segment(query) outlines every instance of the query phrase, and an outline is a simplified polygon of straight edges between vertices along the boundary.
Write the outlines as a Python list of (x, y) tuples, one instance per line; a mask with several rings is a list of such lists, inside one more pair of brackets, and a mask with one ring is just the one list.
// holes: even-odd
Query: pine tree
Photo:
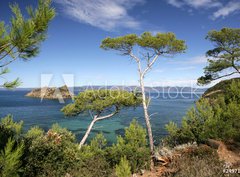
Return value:
[[(212, 81), (229, 76), (233, 75), (234, 74), (240, 74), (240, 28), (224, 28), (219, 31), (214, 30), (209, 32), (206, 38), (207, 39), (214, 43), (215, 48), (206, 52), (207, 57), (211, 57), (208, 59), (209, 65), (204, 68), (204, 70), (205, 76), (200, 77), (198, 80), (198, 84), (200, 85), (204, 85), (209, 83)], [(223, 75), (221, 73), (222, 71), (226, 71), (226, 69), (229, 69), (227, 74)]]
[[(27, 7), (27, 10), (29, 17), (27, 18), (24, 17), (18, 5), (16, 4), (10, 5), (11, 10), (13, 15), (9, 23), (5, 25), (4, 21), (0, 21), (0, 69), (2, 69), (0, 72), (0, 76), (3, 76), (9, 72), (7, 66), (18, 59), (28, 60), (33, 57), (35, 57), (39, 52), (41, 42), (42, 42), (46, 39), (47, 31), (50, 21), (54, 18), (55, 14), (55, 10), (51, 6), (51, 0), (38, 0), (38, 6), (35, 10), (31, 6)], [(17, 87), (20, 83), (19, 79), (9, 82), (4, 82), (0, 87), (11, 88)]]
[(62, 113), (63, 111), (66, 116), (76, 116), (82, 113), (87, 111), (90, 115), (92, 119), (92, 120), (88, 128), (79, 145), (81, 147), (86, 141), (91, 131), (91, 130), (96, 122), (99, 121), (110, 118), (117, 114), (124, 107), (134, 107), (140, 105), (141, 101), (142, 101), (141, 97), (135, 95), (135, 93), (131, 93), (127, 91), (121, 90), (86, 90), (86, 91), (79, 93), (79, 95), (75, 97), (74, 103), (73, 104), (69, 104), (62, 109)]
[[(144, 32), (142, 35), (138, 36), (135, 34), (130, 34), (114, 38), (109, 37), (103, 40), (101, 46), (105, 50), (114, 50), (118, 51), (123, 55), (128, 56), (136, 62), (138, 70), (139, 78), (139, 82), (143, 99), (142, 98), (142, 103), (143, 107), (145, 120), (148, 133), (150, 149), (153, 157), (154, 155), (154, 142), (153, 138), (152, 131), (148, 109), (150, 99), (146, 99), (145, 92), (144, 79), (146, 75), (152, 68), (159, 58), (160, 57), (173, 56), (176, 54), (184, 52), (186, 49), (185, 41), (177, 39), (174, 33), (158, 33), (155, 35), (153, 35), (149, 32)], [(153, 160), (151, 166), (153, 169)], [(138, 53), (135, 51), (139, 51)]]

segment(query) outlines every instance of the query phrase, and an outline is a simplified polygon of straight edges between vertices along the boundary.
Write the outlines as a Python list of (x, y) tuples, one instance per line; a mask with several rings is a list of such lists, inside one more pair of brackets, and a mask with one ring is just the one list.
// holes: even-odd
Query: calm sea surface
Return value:
[[(72, 101), (67, 99), (65, 104), (58, 103), (58, 100), (45, 100), (41, 101), (41, 99), (25, 97), (25, 94), (29, 91), (0, 91), (0, 117), (3, 117), (9, 114), (13, 114), (15, 122), (16, 121), (24, 120), (24, 129), (25, 131), (31, 127), (37, 125), (46, 130), (50, 128), (52, 124), (57, 123), (70, 130), (76, 134), (77, 139), (81, 139), (91, 119), (87, 113), (78, 116), (74, 118), (66, 118), (60, 110), (65, 105)], [(171, 93), (170, 95), (161, 93), (160, 95), (153, 93), (151, 95), (152, 99), (149, 108), (149, 113), (152, 114), (151, 120), (154, 137), (158, 142), (166, 133), (164, 126), (171, 120), (179, 124), (187, 110), (194, 105), (194, 103), (200, 95), (188, 93), (179, 94), (175, 93)], [(131, 108), (122, 110), (119, 114), (110, 119), (107, 119), (96, 123), (89, 139), (98, 132), (103, 132), (109, 143), (116, 142), (116, 135), (122, 134), (124, 131), (124, 127), (128, 126), (132, 119), (135, 118), (144, 126), (144, 120), (142, 108), (139, 107), (135, 109)]]

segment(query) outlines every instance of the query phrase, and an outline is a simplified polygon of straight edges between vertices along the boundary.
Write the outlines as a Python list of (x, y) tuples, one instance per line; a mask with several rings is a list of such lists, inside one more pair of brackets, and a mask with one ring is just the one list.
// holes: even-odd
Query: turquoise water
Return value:
[[(75, 133), (78, 140), (82, 137), (91, 120), (91, 119), (87, 113), (78, 116), (74, 118), (67, 118), (59, 111), (63, 106), (72, 101), (67, 99), (65, 104), (61, 104), (56, 100), (43, 100), (41, 103), (41, 99), (25, 97), (26, 91), (0, 91), (0, 117), (3, 117), (9, 114), (13, 114), (15, 122), (16, 121), (24, 120), (24, 129), (25, 131), (36, 124), (46, 130), (50, 128), (52, 124), (57, 123)], [(152, 114), (151, 120), (154, 137), (157, 143), (166, 133), (164, 126), (166, 124), (171, 120), (179, 123), (189, 108), (192, 107), (200, 95), (185, 93), (181, 94), (172, 93), (169, 95), (161, 93), (162, 94), (151, 93), (150, 96), (152, 97), (150, 106), (149, 107), (149, 113)], [(101, 121), (96, 123), (89, 139), (98, 132), (103, 132), (109, 143), (112, 143), (116, 141), (116, 135), (122, 134), (124, 131), (124, 127), (128, 126), (132, 119), (135, 118), (144, 126), (144, 121), (143, 112), (141, 107), (134, 108), (123, 109), (119, 114), (109, 119)]]

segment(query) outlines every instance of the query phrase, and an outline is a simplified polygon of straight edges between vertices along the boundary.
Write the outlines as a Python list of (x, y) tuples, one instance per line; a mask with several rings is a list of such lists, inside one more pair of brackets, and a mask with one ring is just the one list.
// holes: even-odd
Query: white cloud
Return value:
[(77, 20), (82, 23), (84, 23), (109, 31), (109, 30), (113, 30), (120, 27), (129, 28), (137, 28), (140, 26), (140, 22), (135, 19), (128, 14), (128, 10), (133, 8), (135, 6), (141, 4), (143, 4), (145, 0), (54, 0), (54, 2), (55, 2), (62, 5), (64, 13), (65, 13), (76, 20)]
[[(221, 0), (166, 0), (168, 4), (169, 4), (178, 8), (187, 7), (197, 9), (206, 9), (213, 8), (218, 9), (211, 15), (211, 19), (215, 20), (216, 19), (220, 17), (224, 18), (232, 13), (239, 11), (240, 11), (240, 4), (239, 0), (234, 0), (230, 1), (225, 4), (221, 2), (219, 1)], [(191, 9), (189, 10), (190, 9), (186, 10), (189, 12), (190, 11), (191, 13)]]
[(212, 18), (215, 19), (221, 17), (223, 18), (231, 14), (232, 13), (237, 12), (235, 11), (240, 11), (240, 2), (235, 2), (237, 1), (233, 2), (234, 1), (230, 2), (225, 6), (221, 8), (215, 12), (214, 13)]
[(186, 63), (193, 64), (206, 64), (207, 62), (207, 57), (203, 55), (199, 55), (201, 56), (196, 56), (192, 58), (187, 61), (186, 62)]
[(188, 6), (196, 9), (201, 8), (207, 8), (218, 7), (222, 5), (218, 0), (167, 0), (168, 3), (174, 6), (180, 8), (178, 7)]
[(145, 85), (151, 87), (157, 86), (166, 87), (168, 86), (173, 87), (177, 86), (186, 87), (196, 87), (197, 85), (197, 80), (195, 79), (162, 79), (159, 81), (151, 81), (147, 80), (145, 81)]
[(180, 71), (192, 70), (196, 68), (195, 66), (188, 66), (184, 67), (180, 67), (175, 69), (175, 70)]
[(181, 1), (177, 0), (167, 0), (168, 3), (174, 6), (180, 8), (178, 7), (182, 7), (183, 3)]
[(221, 3), (216, 0), (185, 0), (185, 1), (188, 5), (193, 7), (197, 9), (198, 8), (208, 8), (217, 7), (221, 6)]
[[(169, 61), (172, 63), (178, 64), (191, 65), (207, 64), (207, 57), (203, 55), (198, 55), (200, 56), (196, 56), (185, 60), (176, 60), (178, 61), (174, 60)], [(195, 67), (193, 66), (186, 66), (189, 67)]]

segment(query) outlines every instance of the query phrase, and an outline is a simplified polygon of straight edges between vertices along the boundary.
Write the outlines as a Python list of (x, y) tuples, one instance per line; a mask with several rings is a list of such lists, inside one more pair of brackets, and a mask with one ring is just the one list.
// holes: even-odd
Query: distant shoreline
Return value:
[[(153, 93), (157, 91), (161, 93), (161, 92), (166, 93), (166, 92), (173, 93), (178, 93), (175, 91), (168, 91), (171, 90), (176, 89), (182, 93), (190, 93), (194, 92), (199, 93), (203, 93), (209, 88), (203, 88), (189, 87), (171, 86), (173, 87), (168, 86), (164, 87), (158, 86), (152, 87), (146, 86), (145, 88), (147, 93), (148, 92)], [(115, 88), (124, 89), (130, 91), (132, 91), (140, 87), (136, 86), (101, 86), (95, 85), (97, 86), (79, 86), (72, 88), (74, 87), (68, 87), (76, 92), (85, 91), (83, 90), (90, 89), (88, 90), (107, 89)], [(37, 87), (35, 88), (17, 88), (10, 90), (4, 88), (0, 88), (0, 91), (30, 91), (34, 89), (37, 89)], [(51, 88), (55, 88), (53, 87), (48, 87)]]

